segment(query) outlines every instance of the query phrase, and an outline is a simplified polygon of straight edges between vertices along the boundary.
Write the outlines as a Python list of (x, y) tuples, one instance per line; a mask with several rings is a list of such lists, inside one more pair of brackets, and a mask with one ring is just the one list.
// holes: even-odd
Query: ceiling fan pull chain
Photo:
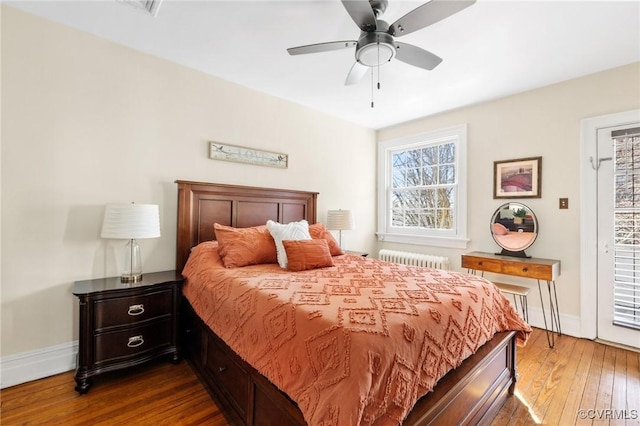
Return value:
[(378, 34), (377, 52), (378, 56), (377, 65), (377, 89), (380, 90), (380, 43), (379, 36)]
[(374, 84), (374, 71), (372, 67), (371, 69), (371, 108), (374, 108), (374, 88), (373, 90)]

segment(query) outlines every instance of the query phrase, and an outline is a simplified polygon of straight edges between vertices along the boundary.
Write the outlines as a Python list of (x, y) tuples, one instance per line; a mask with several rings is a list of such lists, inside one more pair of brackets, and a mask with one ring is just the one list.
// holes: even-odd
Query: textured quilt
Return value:
[(289, 272), (274, 264), (254, 265), (231, 269), (225, 268), (220, 260), (215, 242), (207, 242), (195, 247), (182, 274), (187, 278), (182, 290), (197, 314), (236, 352), (296, 402), (309, 425), (396, 425), (401, 423), (418, 399), (430, 391), (442, 376), (459, 365), (497, 332), (516, 329), (519, 344), (525, 344), (531, 330), (496, 287), (481, 277), (455, 272), (399, 265), (348, 254), (334, 257), (335, 266), (299, 272)]

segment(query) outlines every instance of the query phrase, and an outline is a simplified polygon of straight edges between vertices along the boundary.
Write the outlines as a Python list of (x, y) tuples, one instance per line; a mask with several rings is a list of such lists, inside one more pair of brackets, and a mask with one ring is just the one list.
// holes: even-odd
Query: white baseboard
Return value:
[(0, 388), (4, 388), (39, 379), (53, 375), (69, 371), (74, 370), (76, 366), (76, 356), (78, 349), (78, 342), (75, 341), (45, 348), (0, 358)]
[[(579, 317), (560, 313), (559, 318), (560, 326), (563, 336), (564, 334), (576, 337), (581, 338), (581, 322)], [(545, 329), (545, 324), (541, 308), (529, 306), (528, 315), (529, 319), (528, 322), (531, 326), (542, 329)], [(548, 309), (545, 309), (546, 320), (548, 329), (551, 330), (551, 324), (550, 313)]]

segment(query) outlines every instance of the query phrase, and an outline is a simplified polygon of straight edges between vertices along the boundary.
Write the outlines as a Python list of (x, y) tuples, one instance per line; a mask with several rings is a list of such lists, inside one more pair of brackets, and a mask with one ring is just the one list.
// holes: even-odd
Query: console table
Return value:
[[(549, 347), (553, 348), (555, 343), (554, 332), (561, 336), (561, 330), (555, 281), (560, 274), (561, 261), (551, 259), (529, 258), (521, 258), (481, 252), (471, 252), (462, 255), (461, 263), (463, 268), (474, 274), (478, 271), (485, 272), (528, 278), (537, 280), (543, 316)], [(549, 299), (550, 329), (546, 314), (540, 281), (546, 281)]]

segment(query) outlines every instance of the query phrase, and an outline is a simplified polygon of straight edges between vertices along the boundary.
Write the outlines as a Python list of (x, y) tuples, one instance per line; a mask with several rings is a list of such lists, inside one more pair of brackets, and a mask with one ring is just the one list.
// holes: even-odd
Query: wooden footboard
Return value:
[[(185, 356), (212, 397), (223, 411), (228, 421), (233, 424), (250, 426), (257, 425), (290, 426), (301, 426), (306, 424), (296, 404), (256, 370), (245, 362), (211, 331), (193, 311), (187, 300), (183, 298), (181, 319), (182, 327), (182, 340)], [(457, 368), (442, 378), (433, 392), (420, 399), (403, 424), (408, 425), (447, 424), (485, 424), (490, 422), (512, 391), (515, 384), (515, 332), (503, 332), (497, 334)]]

